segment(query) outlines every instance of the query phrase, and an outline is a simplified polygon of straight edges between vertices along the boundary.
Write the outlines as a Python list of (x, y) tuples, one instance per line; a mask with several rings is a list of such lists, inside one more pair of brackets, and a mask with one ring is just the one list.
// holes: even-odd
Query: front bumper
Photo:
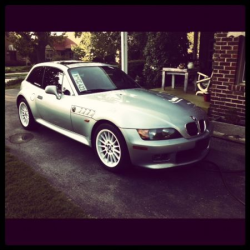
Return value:
[(210, 128), (201, 134), (188, 139), (184, 138), (156, 141), (146, 141), (141, 139), (139, 135), (135, 129), (121, 129), (127, 144), (131, 162), (135, 165), (147, 168), (156, 169), (161, 169), (185, 165), (197, 162), (201, 160), (208, 154), (210, 145), (210, 138), (212, 133), (212, 129)]

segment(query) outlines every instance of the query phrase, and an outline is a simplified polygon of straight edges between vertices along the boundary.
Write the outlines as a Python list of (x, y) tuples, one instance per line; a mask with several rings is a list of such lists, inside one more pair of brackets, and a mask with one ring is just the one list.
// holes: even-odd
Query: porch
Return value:
[(151, 89), (151, 90), (160, 92), (165, 92), (169, 94), (177, 96), (177, 97), (185, 99), (191, 102), (200, 107), (208, 113), (209, 105), (210, 107), (210, 102), (206, 102), (204, 101), (204, 97), (201, 95), (196, 96), (195, 93), (195, 92), (192, 88), (192, 86), (188, 86), (187, 91), (188, 92), (184, 92), (183, 86), (176, 86), (174, 89), (170, 87), (172, 86), (167, 86), (164, 91), (160, 88)]

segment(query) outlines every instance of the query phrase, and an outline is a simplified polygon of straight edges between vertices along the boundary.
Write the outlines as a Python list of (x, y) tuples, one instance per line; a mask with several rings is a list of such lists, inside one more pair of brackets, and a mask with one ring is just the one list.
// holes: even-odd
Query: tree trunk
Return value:
[(36, 51), (37, 55), (37, 63), (44, 62), (45, 62), (45, 49), (46, 45), (41, 45), (39, 46), (38, 46)]

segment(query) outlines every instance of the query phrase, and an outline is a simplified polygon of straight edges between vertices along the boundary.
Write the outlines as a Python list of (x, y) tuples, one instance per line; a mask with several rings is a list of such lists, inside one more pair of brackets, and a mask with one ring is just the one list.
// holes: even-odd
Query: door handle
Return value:
[(42, 100), (44, 98), (42, 96), (38, 95), (37, 98)]

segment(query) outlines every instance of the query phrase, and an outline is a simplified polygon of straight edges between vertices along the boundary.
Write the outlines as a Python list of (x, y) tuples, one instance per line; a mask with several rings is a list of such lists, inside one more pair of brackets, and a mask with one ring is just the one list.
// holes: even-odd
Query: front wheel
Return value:
[(126, 143), (120, 131), (115, 127), (109, 124), (101, 124), (95, 132), (94, 140), (96, 153), (103, 167), (109, 170), (114, 172), (118, 172), (123, 170), (127, 168), (130, 164), (128, 152), (127, 148)]

